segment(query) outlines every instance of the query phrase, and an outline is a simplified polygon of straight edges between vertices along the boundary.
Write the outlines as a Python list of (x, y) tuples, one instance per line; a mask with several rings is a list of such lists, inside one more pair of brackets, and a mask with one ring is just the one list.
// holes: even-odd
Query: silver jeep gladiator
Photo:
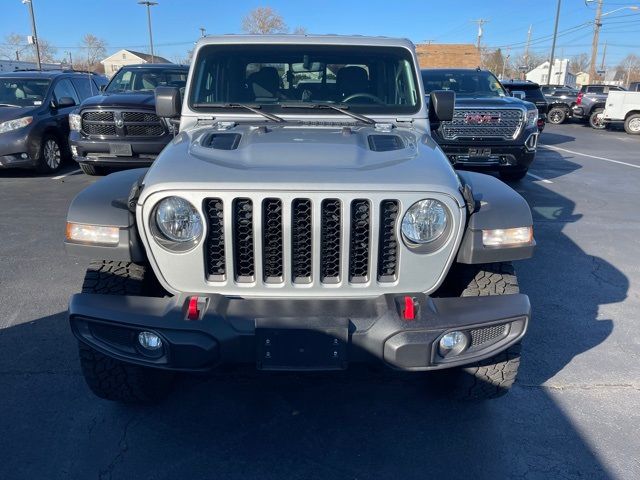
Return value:
[(79, 344), (82, 371), (90, 388), (100, 397), (125, 402), (156, 401), (167, 394), (177, 373), (206, 371), (222, 364), (253, 364), (262, 370), (340, 370), (355, 362), (377, 362), (398, 370), (431, 371), (448, 394), (488, 399), (506, 393), (517, 375), (521, 342), (530, 318), (530, 302), (520, 291), (511, 261), (531, 257), (534, 247), (531, 212), (525, 200), (497, 178), (478, 173), (456, 171), (430, 135), (431, 124), (453, 118), (455, 93), (437, 90), (425, 97), (413, 43), (403, 39), (329, 36), (228, 36), (200, 38), (183, 96), (176, 87), (156, 89), (156, 114), (179, 125), (179, 132), (150, 168), (114, 173), (92, 184), (74, 199), (68, 213), (65, 245), (70, 254), (92, 258), (81, 291), (69, 301), (69, 322)]

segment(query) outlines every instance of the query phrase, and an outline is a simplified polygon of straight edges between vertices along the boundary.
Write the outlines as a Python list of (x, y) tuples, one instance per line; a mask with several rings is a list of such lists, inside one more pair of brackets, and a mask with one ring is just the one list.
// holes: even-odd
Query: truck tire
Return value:
[[(438, 385), (448, 397), (461, 400), (472, 400), (477, 401), (497, 398), (506, 394), (514, 383), (519, 368), (521, 347), (520, 343), (516, 343), (507, 349), (492, 357), (461, 367), (435, 372)], [(513, 266), (509, 261), (500, 263), (473, 265), (462, 265), (458, 264), (452, 272), (454, 276), (450, 281), (446, 293), (464, 297), (518, 294), (519, 290), (518, 280)]]
[(626, 133), (633, 135), (640, 135), (640, 114), (631, 114), (625, 119), (624, 126)]
[(503, 170), (499, 171), (499, 175), (502, 180), (509, 181), (518, 181), (525, 177), (528, 171), (528, 168), (522, 168), (524, 169)]
[(104, 171), (105, 170), (100, 167), (94, 165), (83, 163), (79, 163), (80, 167), (84, 174), (92, 176), (103, 175), (104, 175)]
[(589, 118), (589, 124), (592, 128), (601, 130), (606, 128), (606, 124), (603, 119), (601, 115), (605, 109), (601, 108), (595, 108), (592, 112)]
[[(94, 394), (104, 399), (126, 403), (152, 403), (160, 401), (167, 396), (171, 389), (174, 377), (173, 372), (131, 364), (114, 359), (80, 342), (79, 351), (81, 369), (86, 382)], [(86, 273), (82, 289), (82, 293), (92, 293), (108, 295), (135, 295), (158, 296), (161, 291), (154, 276), (144, 266), (128, 262), (106, 261), (92, 261)]]
[(551, 108), (547, 115), (547, 119), (549, 123), (556, 124), (561, 124), (565, 121), (567, 117), (567, 113), (565, 108), (556, 106), (556, 107)]

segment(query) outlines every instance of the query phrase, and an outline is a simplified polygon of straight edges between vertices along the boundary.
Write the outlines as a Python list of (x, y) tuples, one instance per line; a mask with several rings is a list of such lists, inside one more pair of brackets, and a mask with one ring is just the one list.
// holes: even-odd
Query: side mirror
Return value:
[(441, 122), (444, 121), (452, 121), (454, 116), (455, 106), (455, 92), (444, 90), (430, 92), (429, 113), (429, 117), (431, 121)]
[(182, 109), (182, 99), (179, 88), (164, 86), (155, 88), (156, 114), (162, 118), (170, 118), (170, 119), (179, 117)]
[(57, 101), (52, 101), (52, 107), (55, 109), (62, 109), (70, 107), (76, 106), (76, 103), (74, 99), (70, 97), (62, 97), (56, 102)]
[(526, 96), (525, 92), (523, 91), (514, 91), (511, 93), (512, 97), (517, 98), (521, 100), (525, 100)]

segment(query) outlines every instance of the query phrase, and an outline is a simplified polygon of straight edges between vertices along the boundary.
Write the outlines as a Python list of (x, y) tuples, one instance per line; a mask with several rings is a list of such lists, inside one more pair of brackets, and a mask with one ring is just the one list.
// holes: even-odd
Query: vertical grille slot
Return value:
[(312, 204), (310, 199), (295, 199), (292, 204), (292, 236), (291, 240), (292, 256), (292, 279), (294, 283), (310, 283), (312, 278)]
[(208, 277), (210, 281), (224, 281), (226, 277), (225, 244), (224, 236), (223, 209), (223, 203), (221, 199), (217, 198), (210, 198), (205, 200), (205, 211), (207, 216), (208, 226), (208, 235), (205, 244), (205, 254)]
[(234, 200), (233, 207), (234, 229), (233, 234), (234, 246), (233, 251), (234, 257), (235, 279), (239, 282), (251, 282), (255, 280), (254, 238), (253, 223), (253, 204), (251, 200), (247, 198), (239, 198)]
[(368, 200), (362, 199), (355, 199), (351, 205), (350, 247), (349, 256), (349, 281), (353, 283), (364, 283), (368, 281), (369, 276), (370, 236), (370, 204)]
[(341, 202), (337, 199), (324, 199), (321, 205), (321, 281), (324, 283), (337, 283), (340, 281), (341, 262), (341, 230), (342, 226), (341, 215)]
[(263, 217), (262, 221), (263, 225), (263, 278), (266, 283), (278, 283), (283, 281), (283, 232), (282, 201), (278, 199), (268, 198), (263, 201)]
[(399, 209), (398, 202), (393, 200), (385, 200), (381, 201), (380, 218), (379, 240), (378, 257), (378, 268), (377, 277), (379, 282), (391, 282), (397, 280), (398, 250), (398, 243), (396, 233), (396, 224)]

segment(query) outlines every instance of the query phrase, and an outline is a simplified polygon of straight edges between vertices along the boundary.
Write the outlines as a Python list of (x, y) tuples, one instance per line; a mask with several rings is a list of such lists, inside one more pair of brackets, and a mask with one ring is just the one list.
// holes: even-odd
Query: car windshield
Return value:
[(435, 90), (450, 90), (455, 92), (457, 98), (498, 97), (504, 97), (508, 95), (496, 77), (489, 72), (472, 70), (466, 71), (442, 71), (422, 70), (422, 76), (425, 88), (425, 93), (428, 94)]
[(37, 78), (0, 78), (0, 107), (5, 106), (18, 106), (22, 107), (31, 106), (38, 106), (42, 104), (46, 97), (51, 82), (47, 79)]
[(333, 105), (364, 113), (417, 113), (420, 107), (419, 89), (411, 55), (408, 49), (396, 47), (359, 47), (331, 45), (281, 45), (277, 47), (260, 45), (222, 45), (202, 47), (197, 59), (189, 98), (192, 109), (199, 110), (219, 111), (234, 104), (243, 103), (279, 113), (286, 108), (298, 107), (300, 112), (306, 107)]
[(159, 86), (173, 86), (183, 90), (186, 84), (187, 70), (171, 68), (163, 69), (157, 68), (124, 68), (118, 71), (106, 88), (105, 91), (109, 93), (134, 92), (152, 91)]

